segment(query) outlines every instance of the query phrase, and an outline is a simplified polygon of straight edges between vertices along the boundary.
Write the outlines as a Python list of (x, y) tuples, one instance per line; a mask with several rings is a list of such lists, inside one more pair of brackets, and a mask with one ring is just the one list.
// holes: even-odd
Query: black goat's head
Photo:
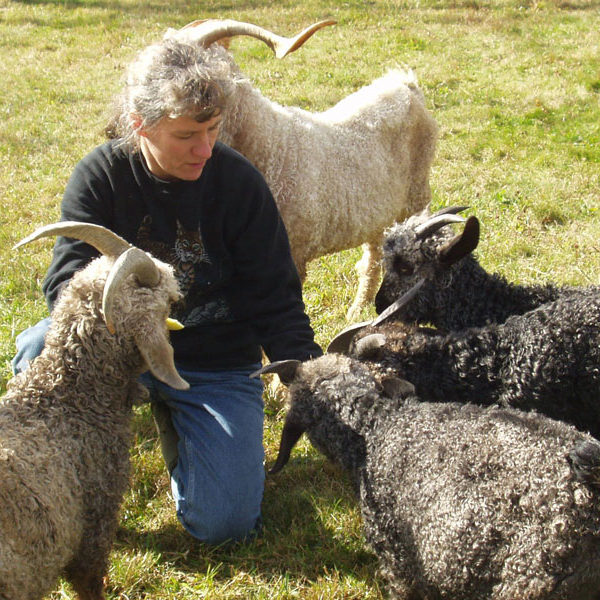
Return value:
[[(378, 313), (383, 311), (398, 298), (404, 294), (419, 280), (425, 280), (428, 287), (444, 285), (444, 278), (450, 269), (474, 250), (478, 246), (480, 229), (478, 219), (473, 216), (465, 219), (457, 214), (467, 207), (448, 207), (426, 218), (421, 215), (410, 218), (406, 221), (396, 225), (387, 232), (383, 250), (384, 256), (383, 260), (384, 274), (382, 283), (375, 300), (375, 306)], [(446, 226), (453, 223), (464, 223), (463, 231), (455, 235)]]

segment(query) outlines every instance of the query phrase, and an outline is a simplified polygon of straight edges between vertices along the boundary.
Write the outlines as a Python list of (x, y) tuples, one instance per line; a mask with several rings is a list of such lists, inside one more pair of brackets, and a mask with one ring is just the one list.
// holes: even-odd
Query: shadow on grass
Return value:
[(225, 583), (240, 572), (245, 572), (266, 581), (280, 581), (283, 577), (300, 581), (305, 585), (328, 576), (333, 572), (353, 577), (372, 587), (382, 584), (376, 575), (377, 561), (375, 556), (365, 545), (361, 533), (357, 506), (348, 481), (338, 470), (319, 457), (294, 460), (280, 475), (267, 478), (263, 507), (264, 529), (260, 537), (249, 543), (232, 543), (212, 548), (195, 540), (173, 520), (154, 529), (142, 531), (125, 527), (120, 528), (115, 549), (125, 548), (153, 554), (169, 567), (188, 574), (197, 574), (200, 580), (208, 572), (215, 583)]
[[(337, 573), (340, 578), (350, 577), (373, 589), (382, 588), (382, 581), (377, 574), (377, 559), (364, 543), (359, 509), (347, 475), (314, 451), (305, 456), (294, 455), (282, 473), (266, 478), (263, 505), (264, 530), (257, 539), (249, 543), (233, 543), (215, 547), (206, 545), (192, 538), (176, 520), (173, 506), (167, 503), (168, 483), (162, 463), (147, 461), (140, 465), (145, 473), (138, 473), (137, 488), (138, 506), (134, 511), (146, 512), (148, 503), (160, 502), (159, 519), (145, 521), (138, 518), (123, 520), (115, 545), (115, 551), (133, 551), (142, 555), (152, 554), (159, 570), (173, 570), (201, 581), (206, 577), (218, 585), (224, 585), (241, 573), (249, 573), (258, 580), (276, 585), (286, 578), (304, 588)], [(141, 455), (158, 443), (149, 405), (135, 409), (133, 428)]]
[[(448, 11), (449, 10), (474, 10), (478, 11), (482, 10), (491, 9), (504, 10), (505, 6), (498, 2), (495, 8), (493, 0), (454, 0), (451, 2), (440, 2), (436, 3), (431, 6), (434, 10)], [(550, 4), (556, 5), (556, 8), (564, 10), (593, 10), (600, 7), (600, 2), (597, 0), (562, 1), (556, 0)], [(520, 9), (525, 8), (535, 8), (536, 4), (533, 0), (529, 2), (515, 2), (514, 8)]]
[[(175, 1), (177, 0), (155, 0), (151, 2), (140, 0), (136, 3), (128, 2), (121, 2), (118, 0), (15, 0), (15, 2), (25, 5), (55, 5), (65, 9), (81, 7), (91, 7), (98, 8), (117, 9), (121, 11), (130, 11), (133, 5), (135, 10), (146, 12), (158, 9), (164, 9), (170, 11), (179, 4), (183, 7), (189, 7), (189, 2), (186, 0)], [(244, 2), (238, 2), (233, 0), (229, 2), (219, 2), (218, 5), (222, 10), (238, 9), (236, 10), (258, 8), (271, 4), (271, 0), (256, 0)]]

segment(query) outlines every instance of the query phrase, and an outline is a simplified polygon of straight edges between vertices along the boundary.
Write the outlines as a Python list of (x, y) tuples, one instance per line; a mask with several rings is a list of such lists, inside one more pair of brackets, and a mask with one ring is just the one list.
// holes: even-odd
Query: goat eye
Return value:
[(393, 262), (393, 269), (397, 274), (407, 276), (413, 274), (414, 270), (411, 264), (406, 261), (400, 257), (396, 257)]

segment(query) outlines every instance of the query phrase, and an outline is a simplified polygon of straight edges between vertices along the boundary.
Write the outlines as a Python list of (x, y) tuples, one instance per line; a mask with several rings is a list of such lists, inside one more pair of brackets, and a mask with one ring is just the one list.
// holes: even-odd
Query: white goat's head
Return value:
[[(112, 263), (104, 285), (102, 299), (102, 313), (108, 332), (127, 334), (122, 311), (136, 312), (136, 319), (146, 326), (132, 328), (132, 335), (139, 351), (151, 372), (160, 380), (176, 389), (188, 389), (189, 385), (178, 374), (174, 364), (172, 347), (168, 338), (168, 329), (180, 329), (181, 325), (168, 317), (169, 306), (180, 298), (178, 286), (171, 267), (132, 245), (105, 227), (88, 223), (66, 221), (41, 227), (18, 243), (15, 248), (40, 238), (61, 235), (80, 240), (93, 246)], [(131, 296), (141, 290), (150, 291), (142, 302)]]

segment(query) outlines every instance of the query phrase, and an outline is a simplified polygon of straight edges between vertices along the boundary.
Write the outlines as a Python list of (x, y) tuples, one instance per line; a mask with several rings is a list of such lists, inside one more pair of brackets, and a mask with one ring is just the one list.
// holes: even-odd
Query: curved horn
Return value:
[(239, 35), (251, 36), (264, 42), (274, 51), (276, 58), (282, 58), (297, 49), (319, 29), (337, 23), (333, 20), (324, 20), (311, 25), (292, 38), (283, 37), (275, 34), (259, 26), (233, 20), (210, 20), (192, 22), (172, 34), (175, 38), (182, 35), (189, 36), (195, 41), (207, 47), (223, 38)]
[(439, 215), (435, 215), (431, 217), (426, 221), (415, 228), (415, 234), (418, 239), (423, 239), (431, 235), (446, 225), (454, 223), (462, 223), (466, 220), (461, 216), (449, 213), (444, 213)]
[(286, 420), (282, 432), (278, 454), (276, 461), (272, 468), (269, 471), (270, 474), (275, 474), (282, 470), (289, 460), (291, 453), (291, 451), (306, 429), (296, 424)]
[(344, 329), (332, 339), (326, 350), (327, 353), (338, 353), (347, 354), (351, 343), (354, 337), (359, 331), (372, 324), (371, 320), (350, 325)]
[(372, 325), (375, 326), (380, 324), (389, 318), (393, 317), (397, 311), (398, 311), (413, 299), (425, 282), (425, 278), (419, 280), (416, 284), (387, 308), (377, 317), (372, 321)]
[(417, 283), (373, 320), (357, 323), (349, 326), (336, 335), (327, 347), (327, 353), (340, 353), (347, 354), (354, 336), (360, 331), (368, 326), (375, 326), (380, 324), (395, 314), (399, 310), (416, 296), (421, 286), (425, 283), (425, 279), (420, 279)]
[(463, 231), (448, 242), (440, 252), (440, 262), (448, 266), (454, 264), (473, 251), (477, 246), (479, 242), (480, 230), (479, 220), (474, 216), (470, 216), (466, 222)]
[(362, 338), (356, 343), (355, 350), (356, 356), (360, 359), (375, 357), (380, 349), (386, 344), (386, 337), (380, 333), (373, 333)]
[(113, 308), (114, 300), (122, 283), (129, 275), (134, 274), (140, 286), (147, 287), (154, 287), (160, 282), (160, 274), (156, 265), (150, 256), (138, 248), (131, 247), (120, 255), (112, 267), (107, 277), (103, 292), (102, 305), (105, 320), (107, 327), (111, 333), (115, 333), (113, 314)]
[(273, 373), (277, 374), (282, 382), (287, 385), (294, 380), (298, 369), (301, 364), (301, 361), (292, 359), (275, 361), (250, 374), (249, 378), (256, 378), (263, 374)]
[(89, 223), (73, 221), (66, 221), (47, 225), (39, 228), (31, 234), (16, 244), (13, 249), (17, 248), (32, 241), (45, 237), (57, 236), (60, 235), (80, 240), (91, 245), (104, 255), (116, 258), (132, 246), (124, 239), (110, 230), (102, 226)]
[(435, 212), (432, 217), (440, 216), (446, 214), (457, 214), (469, 208), (469, 206), (448, 206), (450, 207), (445, 207)]

